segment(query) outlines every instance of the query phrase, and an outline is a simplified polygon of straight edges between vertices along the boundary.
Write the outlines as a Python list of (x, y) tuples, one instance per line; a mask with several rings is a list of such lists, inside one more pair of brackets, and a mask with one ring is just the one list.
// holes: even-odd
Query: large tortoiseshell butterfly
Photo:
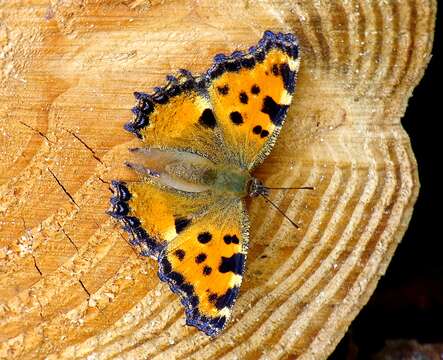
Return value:
[(248, 196), (267, 195), (267, 189), (261, 181), (251, 176), (251, 171), (264, 160), (273, 147), (282, 126), (294, 92), (299, 62), (299, 46), (295, 35), (266, 31), (257, 46), (251, 47), (247, 53), (236, 51), (229, 56), (215, 55), (214, 63), (205, 74), (195, 77), (188, 71), (182, 69), (177, 76), (167, 76), (167, 86), (155, 89), (154, 94), (134, 93), (138, 103), (133, 109), (134, 119), (124, 127), (142, 140), (142, 147), (131, 149), (135, 161), (126, 163), (143, 177), (140, 182), (127, 183), (112, 181), (114, 193), (110, 215), (124, 222), (124, 227), (132, 236), (132, 244), (139, 246), (142, 254), (157, 259), (159, 265), (158, 276), (180, 297), (186, 312), (186, 323), (196, 327), (211, 336), (217, 335), (224, 327), (230, 317), (233, 305), (238, 296), (244, 270), (248, 246), (249, 223), (244, 199)]

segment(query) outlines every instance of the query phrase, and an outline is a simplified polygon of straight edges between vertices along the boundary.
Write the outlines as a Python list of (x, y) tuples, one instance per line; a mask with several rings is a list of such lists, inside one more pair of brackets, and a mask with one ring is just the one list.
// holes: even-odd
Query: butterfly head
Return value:
[(253, 177), (250, 181), (248, 185), (248, 193), (250, 197), (256, 197), (260, 195), (268, 195), (269, 191), (268, 190), (264, 185), (261, 180), (258, 179)]

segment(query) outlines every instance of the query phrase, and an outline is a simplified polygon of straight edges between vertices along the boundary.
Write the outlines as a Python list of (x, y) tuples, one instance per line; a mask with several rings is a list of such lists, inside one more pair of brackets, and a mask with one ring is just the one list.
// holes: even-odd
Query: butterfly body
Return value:
[(214, 183), (214, 190), (217, 194), (219, 196), (225, 197), (242, 198), (248, 195), (248, 184), (251, 179), (251, 175), (246, 170), (233, 168), (222, 167), (217, 171)]
[(170, 186), (178, 190), (198, 192), (205, 191), (209, 191), (214, 198), (242, 198), (248, 195), (249, 184), (252, 178), (248, 170), (225, 163), (217, 164), (201, 156), (183, 151), (168, 150), (164, 150), (156, 148), (146, 148), (142, 149), (136, 148), (131, 151), (142, 155), (136, 163), (127, 162), (127, 165), (137, 171), (143, 176), (147, 176), (161, 185)]
[(247, 53), (236, 51), (231, 56), (217, 55), (214, 63), (206, 73), (198, 77), (183, 69), (177, 76), (167, 76), (168, 84), (162, 88), (157, 88), (153, 94), (135, 93), (138, 102), (133, 111), (135, 118), (124, 127), (141, 139), (143, 147), (131, 149), (132, 159), (126, 164), (141, 175), (141, 181), (127, 184), (119, 181), (111, 182), (115, 193), (111, 201), (110, 215), (122, 221), (125, 229), (132, 235), (132, 244), (140, 247), (142, 254), (157, 259), (159, 266), (158, 277), (167, 283), (173, 292), (178, 294), (185, 308), (187, 324), (194, 326), (211, 336), (217, 335), (226, 325), (239, 292), (244, 271), (249, 243), (249, 222), (244, 198), (267, 194), (267, 188), (250, 173), (270, 152), (282, 127), (295, 87), (296, 75), (299, 67), (298, 42), (292, 34), (277, 34), (267, 31), (256, 47), (251, 47)]

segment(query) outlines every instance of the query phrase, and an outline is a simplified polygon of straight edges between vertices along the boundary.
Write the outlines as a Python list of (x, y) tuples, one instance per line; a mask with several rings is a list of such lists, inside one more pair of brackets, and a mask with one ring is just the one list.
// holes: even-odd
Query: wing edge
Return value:
[(214, 63), (202, 77), (204, 77), (205, 81), (209, 82), (227, 72), (236, 72), (243, 68), (253, 68), (257, 62), (260, 63), (264, 61), (268, 52), (275, 48), (280, 49), (293, 59), (297, 59), (299, 56), (299, 43), (298, 39), (294, 34), (290, 33), (285, 34), (280, 32), (275, 33), (270, 30), (266, 30), (256, 46), (252, 46), (245, 52), (237, 50), (231, 53), (231, 55), (226, 55), (221, 53), (214, 56)]
[(137, 217), (129, 215), (130, 209), (128, 202), (132, 196), (124, 181), (113, 180), (111, 183), (111, 189), (114, 194), (110, 199), (111, 209), (107, 211), (107, 214), (120, 221), (123, 223), (123, 229), (132, 236), (130, 243), (133, 246), (140, 246), (141, 250), (140, 254), (143, 256), (147, 256), (156, 258), (166, 244), (157, 242), (154, 238), (150, 236), (142, 226), (140, 221)]

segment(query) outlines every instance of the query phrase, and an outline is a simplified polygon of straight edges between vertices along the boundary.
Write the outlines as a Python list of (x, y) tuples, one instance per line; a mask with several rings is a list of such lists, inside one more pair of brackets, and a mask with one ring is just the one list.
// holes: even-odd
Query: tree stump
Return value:
[[(0, 16), (0, 357), (31, 359), (185, 358), (206, 359), (264, 359), (301, 358), (324, 359), (330, 354), (359, 310), (364, 306), (384, 272), (408, 224), (419, 187), (416, 164), (408, 136), (399, 123), (413, 89), (421, 77), (431, 54), (436, 6), (433, 0), (268, 1), (207, 1), (91, 0), (41, 1), (2, 1)], [(109, 182), (113, 179), (131, 180), (135, 176), (122, 166), (128, 148), (139, 143), (122, 128), (134, 103), (132, 93), (163, 84), (165, 75), (183, 67), (197, 73), (205, 71), (216, 53), (245, 49), (257, 42), (265, 29), (296, 33), (302, 46), (302, 60), (296, 94), (285, 125), (273, 153), (258, 170), (258, 175), (272, 186), (315, 186), (315, 191), (273, 192), (272, 199), (301, 226), (297, 231), (277, 212), (258, 199), (250, 202), (251, 240), (245, 279), (230, 324), (220, 336), (212, 340), (194, 328), (185, 326), (183, 309), (175, 295), (157, 278), (155, 261), (138, 256), (118, 224), (105, 214), (110, 199)]]

